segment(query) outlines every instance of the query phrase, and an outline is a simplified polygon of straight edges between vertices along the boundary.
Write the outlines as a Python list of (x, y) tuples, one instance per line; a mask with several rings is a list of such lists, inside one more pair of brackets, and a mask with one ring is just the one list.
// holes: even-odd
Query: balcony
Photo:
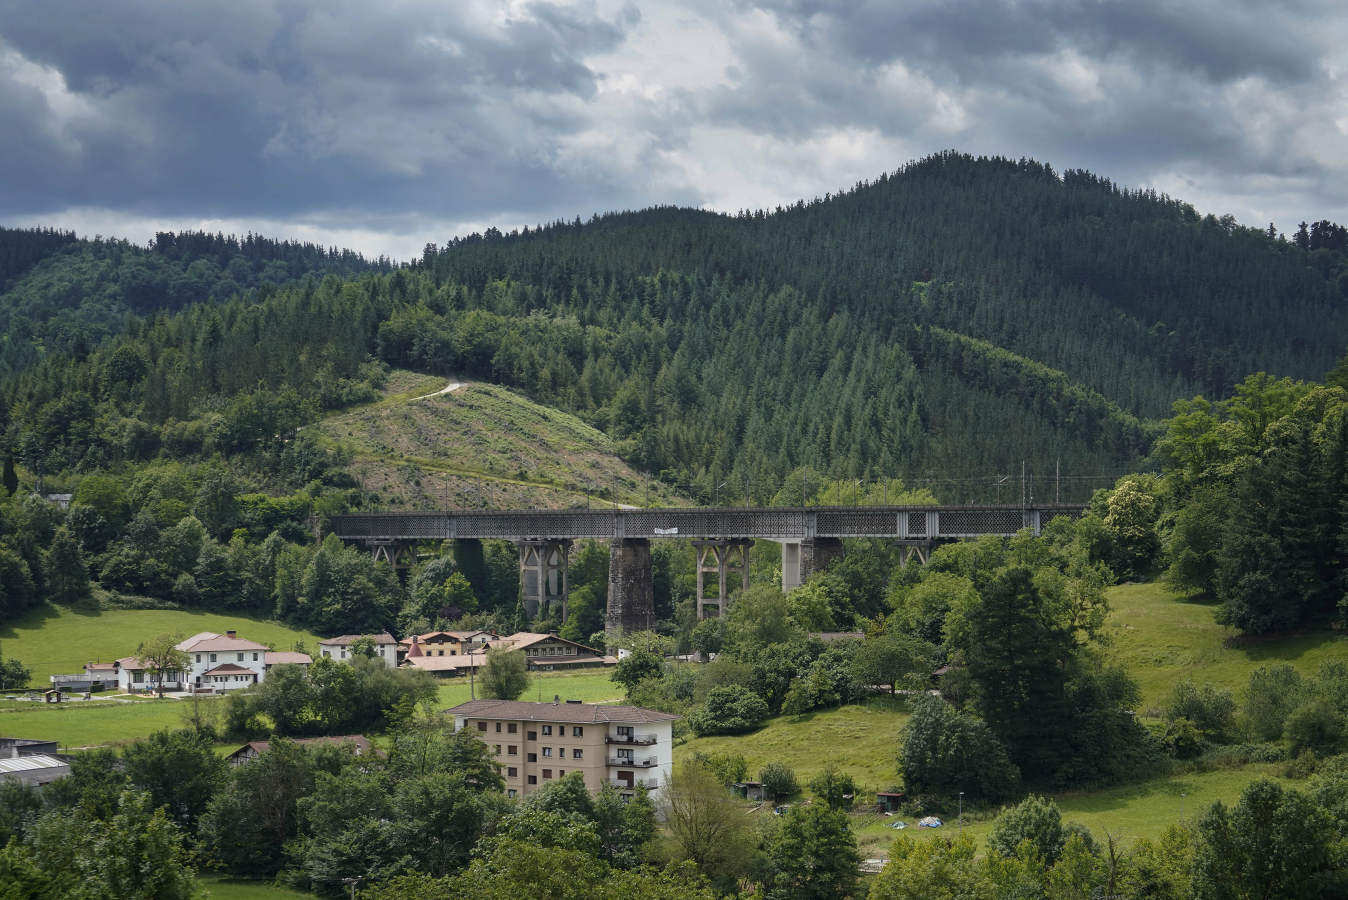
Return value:
[(637, 745), (646, 746), (653, 745), (658, 741), (655, 735), (614, 735), (610, 734), (605, 737), (606, 744)]
[(647, 779), (636, 779), (630, 784), (624, 781), (610, 780), (609, 784), (621, 790), (631, 790), (639, 786), (644, 787), (650, 790), (654, 790), (660, 788), (660, 781), (656, 778), (649, 778)]
[(606, 760), (608, 766), (626, 767), (633, 768), (648, 768), (658, 766), (658, 759), (654, 757), (644, 758), (616, 757), (611, 757)]

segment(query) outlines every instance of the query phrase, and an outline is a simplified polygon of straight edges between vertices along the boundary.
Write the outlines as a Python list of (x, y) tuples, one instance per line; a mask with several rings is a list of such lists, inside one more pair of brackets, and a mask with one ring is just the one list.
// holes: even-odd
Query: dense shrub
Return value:
[(710, 691), (703, 706), (692, 713), (688, 718), (690, 727), (696, 735), (737, 734), (748, 732), (758, 727), (769, 715), (768, 706), (757, 694), (732, 687), (718, 687)]
[(1227, 740), (1234, 735), (1236, 703), (1230, 692), (1207, 685), (1198, 686), (1187, 679), (1175, 684), (1164, 716), (1172, 723), (1179, 719), (1189, 720), (1205, 739), (1219, 741)]
[(953, 796), (962, 791), (970, 803), (995, 801), (1012, 796), (1020, 789), (1020, 774), (1001, 743), (986, 725), (976, 717), (956, 710), (940, 698), (924, 695), (915, 700), (913, 714), (902, 732), (899, 765), (908, 793)]

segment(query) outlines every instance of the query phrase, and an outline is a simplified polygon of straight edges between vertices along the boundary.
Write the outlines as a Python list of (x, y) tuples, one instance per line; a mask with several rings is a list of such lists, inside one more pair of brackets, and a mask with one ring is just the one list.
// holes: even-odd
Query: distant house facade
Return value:
[(375, 658), (380, 660), (388, 667), (394, 667), (398, 664), (399, 643), (392, 635), (387, 633), (364, 635), (343, 635), (332, 638), (323, 639), (318, 642), (320, 656), (331, 658), (335, 660), (344, 661), (351, 658), (351, 645), (364, 636), (371, 639), (374, 643)]
[(119, 663), (115, 661), (107, 663), (85, 663), (83, 673), (65, 674), (54, 674), (49, 677), (52, 688), (68, 691), (81, 691), (117, 688), (119, 677)]
[(456, 729), (466, 729), (487, 744), (491, 757), (501, 764), (508, 796), (525, 795), (573, 772), (581, 772), (588, 790), (595, 791), (608, 783), (627, 796), (642, 786), (656, 794), (670, 778), (673, 763), (672, 724), (679, 717), (646, 708), (565, 702), (542, 703), (493, 700), (471, 700), (446, 711), (455, 717)]
[(407, 641), (408, 649), (403, 661), (404, 666), (417, 668), (439, 676), (462, 675), (485, 664), (488, 650), (519, 650), (524, 652), (528, 668), (542, 671), (615, 665), (617, 660), (594, 649), (550, 634), (519, 632), (506, 637), (492, 636), (492, 640), (482, 642), (483, 649), (475, 649), (470, 652), (427, 653), (420, 634)]
[[(188, 667), (184, 671), (164, 673), (163, 689), (175, 691), (207, 689), (224, 692), (249, 687), (262, 681), (271, 666), (281, 664), (308, 664), (310, 660), (306, 654), (271, 651), (266, 645), (240, 638), (231, 630), (223, 634), (204, 632), (192, 636), (177, 644), (176, 648), (188, 654)], [(136, 657), (126, 657), (118, 661), (118, 687), (127, 692), (154, 690), (157, 686), (155, 676), (144, 661)]]
[[(405, 659), (410, 655), (428, 657), (460, 656), (484, 651), (497, 643), (501, 638), (493, 632), (485, 630), (469, 630), (465, 631), (434, 631), (405, 638), (399, 645), (400, 658)], [(418, 653), (412, 654), (412, 646), (418, 647)]]
[[(297, 739), (293, 742), (300, 745), (319, 744), (350, 744), (354, 755), (359, 756), (370, 754), (372, 746), (368, 739), (361, 735), (339, 735)], [(227, 763), (232, 766), (242, 765), (255, 759), (271, 748), (271, 741), (251, 741), (226, 756)]]

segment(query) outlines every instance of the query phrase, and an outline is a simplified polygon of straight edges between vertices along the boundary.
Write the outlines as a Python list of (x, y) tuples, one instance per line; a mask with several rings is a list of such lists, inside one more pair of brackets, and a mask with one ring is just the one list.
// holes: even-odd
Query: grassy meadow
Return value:
[[(108, 699), (63, 702), (58, 704), (0, 699), (0, 735), (60, 741), (62, 750), (128, 743), (159, 730), (184, 727), (192, 711), (192, 701), (168, 698), (139, 701)], [(198, 701), (203, 718), (210, 710), (215, 698), (202, 698)]]
[(1278, 638), (1243, 638), (1232, 628), (1215, 622), (1216, 605), (1194, 601), (1172, 592), (1158, 583), (1120, 585), (1109, 590), (1111, 613), (1105, 632), (1113, 658), (1128, 670), (1142, 689), (1142, 712), (1163, 708), (1175, 681), (1187, 679), (1228, 689), (1238, 696), (1253, 669), (1266, 664), (1289, 663), (1305, 675), (1313, 675), (1321, 662), (1330, 659), (1348, 660), (1348, 633), (1323, 631)]
[(311, 652), (316, 652), (318, 636), (276, 622), (216, 613), (180, 610), (78, 610), (45, 603), (14, 621), (0, 625), (0, 648), (6, 657), (21, 660), (32, 672), (32, 687), (49, 687), (48, 675), (80, 672), (85, 662), (107, 662), (133, 654), (140, 642), (165, 633), (187, 636), (204, 631), (223, 633), (233, 628), (241, 637), (284, 650), (292, 649), (297, 642), (303, 642)]
[[(611, 681), (612, 668), (604, 668), (565, 673), (532, 673), (529, 687), (520, 699), (530, 701), (550, 701), (557, 697), (562, 701), (577, 700), (589, 703), (617, 703), (622, 701), (624, 694), (622, 686)], [(481, 686), (465, 677), (442, 680), (439, 688), (437, 709), (447, 709), (469, 700), (474, 693), (481, 699)]]

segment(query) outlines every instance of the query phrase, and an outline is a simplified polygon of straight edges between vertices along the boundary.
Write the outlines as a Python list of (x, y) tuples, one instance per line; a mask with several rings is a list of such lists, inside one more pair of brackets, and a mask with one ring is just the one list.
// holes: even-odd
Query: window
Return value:
[(548, 758), (552, 757), (553, 753), (553, 748), (549, 747), (542, 748), (542, 753), (543, 757)]
[(507, 777), (517, 777), (518, 773), (518, 769), (515, 767), (507, 767)]
[(487, 732), (487, 723), (484, 721), (477, 721), (477, 729), (481, 732)]
[(573, 749), (572, 754), (573, 759), (583, 759), (583, 751), (579, 748), (575, 748), (577, 749)]
[(562, 747), (558, 749), (558, 755), (561, 759), (566, 757), (566, 748)]
[(514, 789), (507, 789), (507, 796), (510, 798), (515, 798), (517, 795), (517, 791)]
[(345, 659), (347, 654), (346, 653), (346, 649), (344, 646), (340, 651), (340, 657), (341, 659)]
[(237, 657), (236, 662), (244, 662), (244, 653), (239, 651), (236, 655)]
[[(331, 658), (330, 650), (324, 649), (322, 652), (322, 656), (326, 658)], [(198, 663), (200, 660), (200, 656), (198, 656)]]
[(507, 750), (507, 754), (513, 756), (518, 754), (518, 749), (517, 745), (508, 745)]
[(507, 728), (508, 733), (512, 734), (516, 734), (518, 730), (516, 723), (508, 723)]
[(217, 653), (209, 653), (209, 660), (213, 663), (217, 661)]
[(201, 663), (202, 659), (202, 654), (198, 653), (195, 655), (195, 659), (196, 663)]
[(528, 775), (527, 780), (529, 785), (537, 785), (538, 780), (536, 775)]
[(494, 749), (495, 755), (501, 755), (501, 745), (494, 745)]
[(573, 737), (583, 737), (583, 727), (579, 726), (573, 726), (572, 733)]
[(530, 741), (537, 741), (537, 731), (532, 730), (527, 732), (526, 739)]
[(542, 770), (542, 777), (545, 779), (552, 779), (552, 770), (546, 768)]
[(558, 772), (558, 777), (561, 778), (565, 777), (566, 773), (566, 769), (560, 769)]
[(552, 725), (542, 725), (542, 731), (543, 735), (548, 736), (552, 735)]
[(135, 671), (133, 679), (135, 683), (142, 683), (144, 680), (144, 673), (141, 671)]
[(526, 758), (528, 762), (532, 763), (536, 763), (538, 758), (536, 753), (531, 753), (527, 754)]
[(258, 654), (257, 652), (253, 652), (252, 657), (252, 661), (258, 661)]
[(495, 722), (495, 731), (499, 734), (502, 730), (502, 726), (500, 722)]

